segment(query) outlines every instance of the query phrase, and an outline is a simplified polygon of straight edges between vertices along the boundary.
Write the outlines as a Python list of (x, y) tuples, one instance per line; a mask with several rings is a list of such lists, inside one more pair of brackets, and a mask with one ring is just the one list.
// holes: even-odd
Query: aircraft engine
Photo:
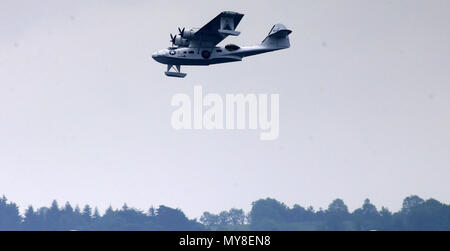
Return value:
[(176, 35), (174, 37), (171, 33), (170, 35), (171, 39), (170, 41), (172, 44), (172, 46), (176, 45), (182, 47), (188, 47), (190, 43), (189, 40), (185, 39), (180, 36)]
[(182, 38), (187, 39), (189, 40), (193, 38), (195, 34), (195, 32), (192, 28), (191, 30), (186, 30), (184, 27), (183, 29), (179, 28), (178, 27), (179, 34)]
[(176, 36), (174, 40), (174, 44), (178, 46), (184, 47), (188, 47), (190, 43), (188, 42), (190, 41), (181, 37)]

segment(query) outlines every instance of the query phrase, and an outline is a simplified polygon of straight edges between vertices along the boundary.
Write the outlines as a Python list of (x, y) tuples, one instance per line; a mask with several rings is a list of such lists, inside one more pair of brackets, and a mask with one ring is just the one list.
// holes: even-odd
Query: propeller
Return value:
[(173, 36), (173, 34), (170, 34), (171, 39), (170, 42), (172, 43), (172, 47), (173, 47), (176, 41), (176, 39), (177, 35)]
[(181, 29), (182, 28), (178, 28), (178, 29), (180, 36), (184, 38), (184, 36), (185, 28)]

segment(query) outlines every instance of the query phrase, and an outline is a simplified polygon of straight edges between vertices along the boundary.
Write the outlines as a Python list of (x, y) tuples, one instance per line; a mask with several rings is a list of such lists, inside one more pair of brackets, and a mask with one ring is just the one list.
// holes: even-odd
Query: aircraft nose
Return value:
[(160, 51), (156, 52), (152, 54), (152, 58), (157, 62), (160, 63), (164, 63), (165, 61), (165, 56), (164, 51)]

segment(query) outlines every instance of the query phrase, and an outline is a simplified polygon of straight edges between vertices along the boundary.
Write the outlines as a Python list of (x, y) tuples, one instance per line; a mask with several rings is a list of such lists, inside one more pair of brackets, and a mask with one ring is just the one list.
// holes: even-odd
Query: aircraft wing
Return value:
[(221, 13), (215, 18), (197, 31), (192, 39), (191, 39), (189, 47), (196, 48), (202, 47), (205, 48), (214, 47), (230, 35), (237, 36), (241, 33), (235, 30), (238, 25), (242, 19), (244, 15), (239, 13), (227, 11)]

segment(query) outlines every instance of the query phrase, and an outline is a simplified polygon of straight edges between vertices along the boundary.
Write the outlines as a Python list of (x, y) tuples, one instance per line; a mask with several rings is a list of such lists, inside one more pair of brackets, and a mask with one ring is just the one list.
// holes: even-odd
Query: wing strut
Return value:
[[(185, 78), (187, 74), (185, 73), (181, 73), (181, 66), (179, 65), (169, 65), (171, 64), (167, 65), (167, 71), (165, 73), (166, 76), (170, 77)], [(170, 71), (173, 69), (174, 69), (174, 71)]]

